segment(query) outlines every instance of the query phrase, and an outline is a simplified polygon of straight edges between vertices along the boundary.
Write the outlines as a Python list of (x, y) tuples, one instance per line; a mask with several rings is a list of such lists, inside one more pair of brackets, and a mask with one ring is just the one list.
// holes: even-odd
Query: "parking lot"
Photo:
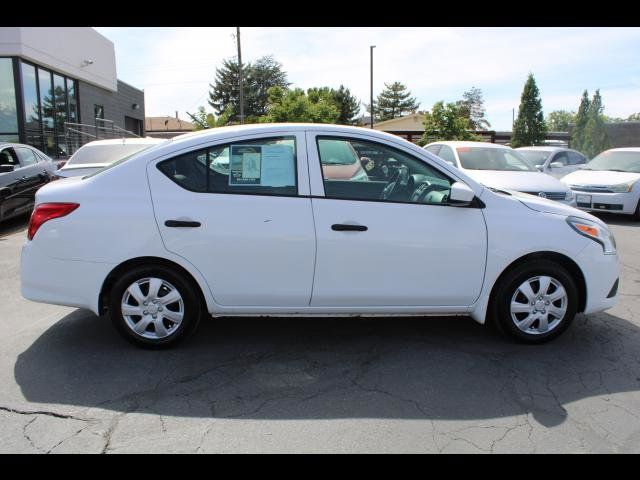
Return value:
[(81, 452), (91, 453), (184, 452), (640, 452), (640, 224), (612, 216), (601, 216), (614, 230), (621, 258), (622, 279), (618, 306), (604, 313), (577, 317), (573, 327), (557, 340), (543, 346), (524, 346), (507, 341), (466, 317), (432, 318), (370, 318), (305, 319), (223, 318), (201, 323), (198, 333), (174, 350), (150, 351), (134, 348), (119, 337), (108, 322), (87, 311), (30, 302), (20, 296), (19, 257), (28, 218), (13, 219), (0, 227), (0, 453)]

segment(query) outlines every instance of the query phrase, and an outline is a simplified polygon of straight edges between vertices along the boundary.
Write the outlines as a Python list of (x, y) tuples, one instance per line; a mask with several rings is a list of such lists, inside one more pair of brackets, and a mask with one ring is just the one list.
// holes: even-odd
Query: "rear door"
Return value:
[(29, 199), (24, 193), (23, 173), (21, 171), (20, 164), (17, 155), (12, 147), (7, 147), (0, 150), (0, 165), (13, 167), (12, 171), (0, 173), (0, 218), (7, 218), (25, 212), (29, 203)]
[(296, 307), (309, 305), (315, 257), (315, 235), (310, 198), (304, 133), (284, 131), (267, 135), (241, 136), (181, 152), (158, 162), (151, 162), (147, 169), (157, 223), (165, 246), (168, 250), (185, 258), (201, 272), (207, 281), (217, 304), (228, 307)]
[(35, 197), (35, 192), (43, 185), (49, 181), (49, 175), (47, 171), (46, 162), (39, 158), (29, 147), (14, 147), (20, 162), (20, 169), (22, 181), (22, 187), (26, 195), (33, 201)]

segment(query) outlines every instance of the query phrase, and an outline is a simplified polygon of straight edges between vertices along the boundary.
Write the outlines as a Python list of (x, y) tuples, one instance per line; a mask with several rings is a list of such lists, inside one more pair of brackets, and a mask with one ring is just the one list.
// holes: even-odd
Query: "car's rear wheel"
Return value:
[(193, 284), (182, 274), (164, 266), (138, 266), (121, 276), (112, 287), (109, 299), (109, 314), (112, 322), (122, 336), (137, 345), (154, 348), (165, 348), (175, 345), (195, 330), (201, 315), (202, 306)]
[(509, 271), (500, 281), (493, 296), (490, 315), (498, 329), (512, 338), (525, 343), (542, 343), (557, 337), (570, 325), (577, 311), (578, 299), (578, 290), (574, 280), (564, 267), (554, 262), (546, 260), (531, 260)]

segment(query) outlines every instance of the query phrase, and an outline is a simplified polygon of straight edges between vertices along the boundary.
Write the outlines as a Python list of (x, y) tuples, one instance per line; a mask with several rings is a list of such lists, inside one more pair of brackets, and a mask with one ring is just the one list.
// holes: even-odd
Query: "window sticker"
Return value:
[(248, 145), (231, 145), (231, 157), (229, 177), (229, 185), (261, 185), (262, 146)]
[(294, 162), (293, 147), (286, 145), (265, 145), (262, 149), (262, 179), (263, 185), (275, 187), (291, 186), (295, 186), (295, 182), (294, 173), (295, 173)]
[(282, 145), (231, 145), (231, 159), (229, 171), (229, 186), (250, 185), (273, 187), (295, 186), (294, 152), (292, 146)]

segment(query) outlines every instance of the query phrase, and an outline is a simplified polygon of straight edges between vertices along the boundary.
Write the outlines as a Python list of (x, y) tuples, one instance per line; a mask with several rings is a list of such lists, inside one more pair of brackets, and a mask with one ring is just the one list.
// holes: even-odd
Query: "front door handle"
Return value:
[(333, 224), (331, 228), (335, 231), (367, 231), (368, 227), (363, 225), (345, 224)]
[(165, 222), (165, 226), (170, 227), (200, 227), (201, 223), (196, 221), (192, 221), (172, 220), (166, 220)]

